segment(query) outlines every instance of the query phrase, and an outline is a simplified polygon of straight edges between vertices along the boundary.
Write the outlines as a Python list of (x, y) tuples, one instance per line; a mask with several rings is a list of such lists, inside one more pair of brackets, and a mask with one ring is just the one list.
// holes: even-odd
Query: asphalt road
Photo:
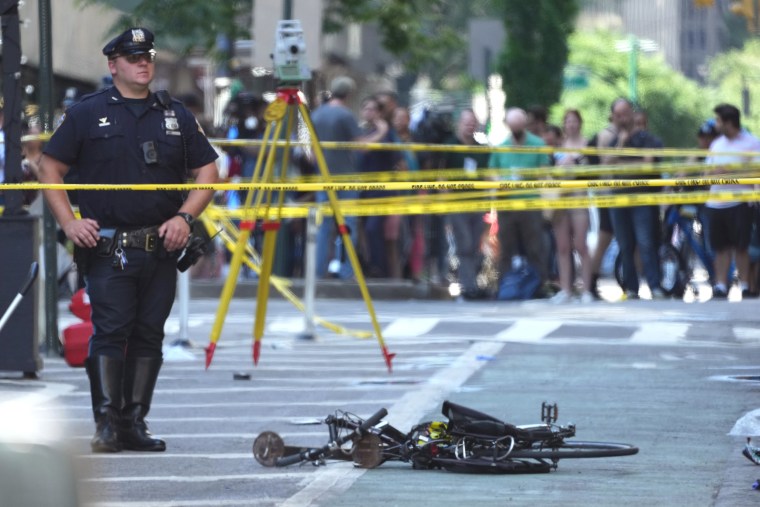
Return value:
[[(303, 317), (285, 301), (271, 301), (259, 366), (252, 366), (251, 339), (255, 301), (234, 300), (211, 369), (203, 369), (204, 352), (216, 309), (215, 299), (191, 301), (190, 338), (196, 346), (192, 349), (168, 348), (149, 420), (152, 431), (167, 440), (167, 453), (92, 455), (88, 443), (93, 431), (85, 371), (70, 368), (60, 359), (48, 357), (39, 382), (20, 381), (7, 374), (0, 379), (0, 415), (15, 402), (33, 396), (34, 420), (54, 428), (74, 455), (84, 505), (108, 506), (288, 506), (533, 505), (538, 504), (624, 506), (658, 505), (727, 506), (758, 505), (760, 493), (750, 486), (760, 475), (760, 469), (740, 455), (745, 436), (758, 433), (758, 382), (736, 380), (760, 371), (760, 314), (757, 301), (692, 303), (641, 301), (557, 306), (545, 301), (518, 303), (464, 303), (433, 301), (380, 301), (375, 304), (389, 350), (397, 354), (389, 375), (376, 342), (321, 330), (316, 340), (299, 339)], [(640, 453), (630, 457), (561, 461), (551, 474), (494, 476), (413, 470), (408, 463), (387, 463), (374, 470), (360, 470), (345, 462), (330, 462), (325, 466), (262, 467), (252, 458), (251, 445), (258, 432), (277, 431), (289, 445), (321, 445), (327, 442), (327, 430), (319, 421), (341, 409), (365, 417), (385, 406), (390, 424), (405, 430), (421, 420), (441, 419), (440, 406), (445, 398), (517, 424), (538, 423), (543, 400), (559, 404), (559, 423), (576, 423), (578, 440), (624, 441), (639, 446)], [(319, 300), (317, 310), (323, 318), (352, 330), (370, 330), (366, 309), (360, 301)], [(177, 337), (178, 325), (175, 317), (167, 325), (167, 343)], [(234, 380), (234, 373), (250, 373), (250, 380)], [(62, 326), (72, 321), (62, 310)]]

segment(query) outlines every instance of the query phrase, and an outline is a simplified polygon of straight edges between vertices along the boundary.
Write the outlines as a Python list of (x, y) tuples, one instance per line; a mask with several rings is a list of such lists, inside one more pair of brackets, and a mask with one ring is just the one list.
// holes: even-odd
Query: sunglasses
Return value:
[(122, 56), (128, 63), (132, 64), (136, 64), (144, 60), (147, 63), (154, 63), (156, 55), (155, 52), (149, 52), (147, 53), (120, 55), (113, 58), (114, 59)]

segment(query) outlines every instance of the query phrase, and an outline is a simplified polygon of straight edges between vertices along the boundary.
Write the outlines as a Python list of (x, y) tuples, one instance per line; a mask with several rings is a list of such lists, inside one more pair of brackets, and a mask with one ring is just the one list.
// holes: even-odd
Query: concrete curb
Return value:
[[(418, 284), (408, 280), (376, 280), (367, 280), (367, 285), (371, 298), (378, 300), (452, 300), (447, 288), (437, 285), (423, 282)], [(316, 286), (315, 297), (323, 299), (361, 299), (362, 295), (358, 284), (354, 281), (338, 280), (319, 280)], [(192, 280), (190, 284), (190, 298), (219, 298), (225, 281), (221, 280)], [(255, 298), (258, 290), (258, 280), (244, 280), (237, 283), (234, 294), (234, 298)], [(304, 279), (292, 279), (290, 288), (297, 297), (302, 298), (304, 294)], [(275, 290), (270, 290), (270, 297), (281, 299), (282, 295)]]

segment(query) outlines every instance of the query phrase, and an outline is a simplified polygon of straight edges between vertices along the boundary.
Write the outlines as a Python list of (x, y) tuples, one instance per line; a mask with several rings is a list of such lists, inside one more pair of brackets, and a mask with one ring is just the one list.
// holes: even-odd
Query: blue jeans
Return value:
[(638, 292), (639, 288), (639, 280), (634, 259), (634, 253), (637, 246), (639, 250), (645, 277), (651, 291), (660, 288), (660, 267), (658, 251), (660, 241), (659, 212), (658, 208), (654, 206), (636, 206), (638, 207), (611, 208), (610, 213), (614, 234), (619, 246), (622, 263), (624, 279), (624, 290)]
[[(318, 277), (322, 278), (326, 276), (328, 272), (328, 264), (333, 259), (328, 259), (329, 245), (335, 225), (335, 219), (331, 216), (325, 216), (317, 232), (316, 263), (316, 273)], [(358, 222), (357, 217), (352, 217), (344, 216), (346, 226), (349, 228), (351, 239), (354, 246), (357, 245), (358, 237)], [(342, 262), (339, 274), (339, 278), (344, 279), (351, 279), (354, 275), (353, 269), (347, 257), (344, 262)], [(358, 199), (359, 195), (359, 191), (337, 191), (338, 200), (351, 200)], [(316, 199), (316, 203), (324, 203), (328, 202), (327, 192), (317, 192)], [(340, 258), (340, 252), (336, 252), (334, 256)]]

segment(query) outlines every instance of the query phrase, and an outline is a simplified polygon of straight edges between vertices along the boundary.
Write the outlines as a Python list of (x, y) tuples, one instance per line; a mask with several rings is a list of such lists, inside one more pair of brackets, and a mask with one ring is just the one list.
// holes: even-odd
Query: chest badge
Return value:
[(98, 126), (101, 127), (110, 126), (110, 122), (109, 122), (107, 117), (103, 117), (98, 119), (99, 123)]
[(167, 135), (179, 135), (179, 125), (178, 121), (176, 117), (164, 117), (164, 123), (166, 130)]

